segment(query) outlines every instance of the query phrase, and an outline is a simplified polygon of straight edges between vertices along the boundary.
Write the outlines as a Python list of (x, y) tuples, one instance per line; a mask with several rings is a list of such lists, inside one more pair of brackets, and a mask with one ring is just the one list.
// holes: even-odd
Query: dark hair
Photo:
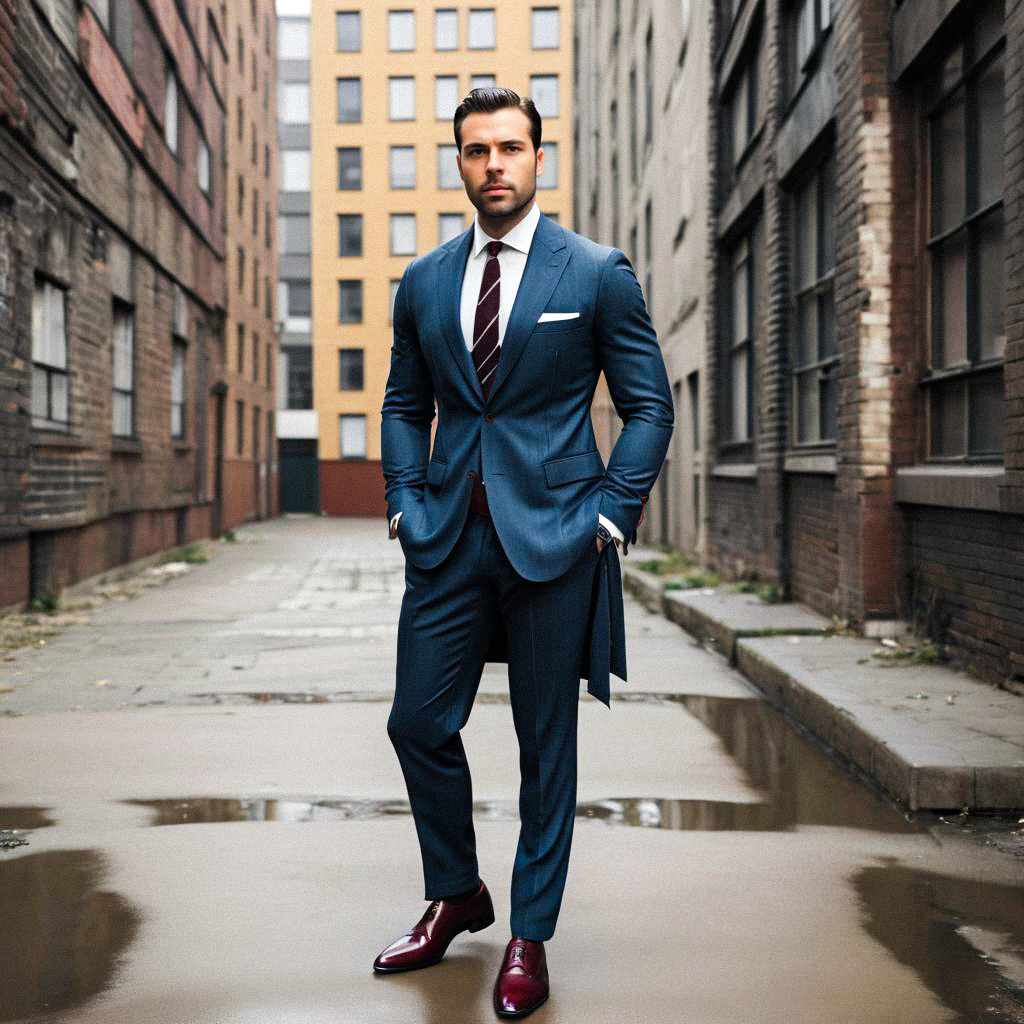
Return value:
[(461, 152), (461, 125), (466, 116), (471, 113), (488, 113), (507, 108), (517, 108), (528, 116), (531, 127), (530, 134), (535, 150), (541, 147), (542, 125), (541, 118), (532, 99), (522, 98), (511, 89), (500, 87), (473, 88), (456, 109), (453, 122), (455, 139), (457, 146)]

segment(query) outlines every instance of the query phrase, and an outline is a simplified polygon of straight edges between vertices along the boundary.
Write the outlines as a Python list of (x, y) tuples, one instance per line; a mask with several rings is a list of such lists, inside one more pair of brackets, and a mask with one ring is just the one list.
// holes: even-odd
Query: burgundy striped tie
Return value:
[(487, 246), (489, 257), (485, 266), (475, 315), (472, 356), (485, 399), (489, 396), (500, 356), (499, 335), (500, 283), (500, 267), (498, 256), (503, 243), (499, 241), (490, 241)]

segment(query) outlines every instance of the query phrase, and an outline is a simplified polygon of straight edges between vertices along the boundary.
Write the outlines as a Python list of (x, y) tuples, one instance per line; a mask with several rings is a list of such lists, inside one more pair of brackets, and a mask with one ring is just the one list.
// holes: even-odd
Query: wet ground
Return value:
[[(384, 979), (369, 970), (376, 951), (412, 924), (424, 908), (418, 851), (401, 775), (386, 734), (402, 576), (401, 549), (384, 538), (383, 522), (287, 520), (242, 530), (242, 543), (215, 546), (213, 559), (131, 600), (112, 600), (0, 665), (0, 1021), (226, 1024), (491, 1021), (490, 988), (507, 936), (508, 886), (517, 828), (517, 754), (503, 666), (489, 666), (464, 740), (473, 769), (482, 871), (495, 899), (498, 921), (485, 932), (458, 938), (441, 966)], [(627, 600), (630, 681), (619, 685), (610, 711), (586, 696), (581, 701), (579, 805), (570, 875), (557, 935), (547, 945), (553, 996), (531, 1021), (931, 1023), (1024, 1021), (1024, 871), (1019, 860), (968, 835), (987, 826), (953, 816), (908, 818), (788, 725), (715, 655), (693, 644), (678, 628)], [(1007, 850), (1019, 841), (1013, 821), (996, 829)]]

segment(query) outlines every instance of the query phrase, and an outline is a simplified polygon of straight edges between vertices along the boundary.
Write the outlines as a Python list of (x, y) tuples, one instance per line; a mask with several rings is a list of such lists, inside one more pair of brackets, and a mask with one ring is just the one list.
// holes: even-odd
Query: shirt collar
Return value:
[[(530, 210), (525, 217), (499, 240), (505, 244), (523, 253), (528, 255), (534, 234), (541, 214), (535, 199)], [(474, 237), (472, 253), (473, 258), (478, 256), (488, 243), (496, 240), (487, 235), (481, 227), (478, 213), (474, 219)]]

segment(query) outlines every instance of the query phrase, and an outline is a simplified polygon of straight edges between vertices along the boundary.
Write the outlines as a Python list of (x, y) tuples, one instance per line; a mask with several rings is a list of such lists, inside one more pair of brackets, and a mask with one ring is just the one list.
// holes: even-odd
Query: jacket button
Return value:
[(491, 413), (487, 413), (484, 418), (486, 423), (492, 423), (495, 419), (495, 414)]
[(471, 480), (475, 480), (477, 476), (474, 470), (467, 471), (467, 479)]

